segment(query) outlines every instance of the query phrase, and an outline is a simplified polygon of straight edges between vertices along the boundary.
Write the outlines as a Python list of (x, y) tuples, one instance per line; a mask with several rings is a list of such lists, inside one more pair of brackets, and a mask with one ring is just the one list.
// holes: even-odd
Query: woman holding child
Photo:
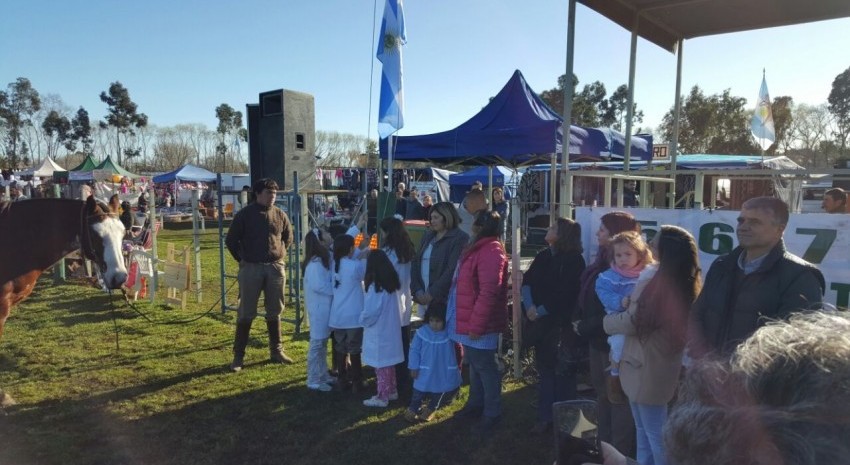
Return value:
[(640, 225), (631, 214), (624, 212), (611, 212), (602, 216), (600, 226), (596, 234), (599, 246), (595, 261), (586, 268), (581, 277), (581, 289), (573, 324), (576, 333), (589, 342), (590, 378), (597, 396), (600, 439), (610, 443), (626, 455), (634, 456), (635, 440), (634, 423), (629, 405), (612, 403), (607, 394), (604, 370), (610, 365), (609, 358), (610, 347), (607, 340), (608, 336), (604, 331), (602, 321), (606, 314), (603, 305), (595, 291), (596, 283), (599, 275), (610, 267), (612, 255), (608, 244), (612, 236), (625, 231), (640, 232)]
[(663, 465), (667, 463), (662, 440), (662, 430), (667, 417), (667, 406), (674, 396), (680, 375), (689, 311), (700, 290), (700, 270), (696, 245), (693, 236), (682, 228), (664, 225), (650, 242), (650, 246), (658, 261), (641, 272), (626, 311), (609, 315), (604, 318), (604, 328), (607, 333), (625, 335), (620, 371), (622, 387), (629, 400), (637, 433), (637, 461), (643, 465), (650, 464)]

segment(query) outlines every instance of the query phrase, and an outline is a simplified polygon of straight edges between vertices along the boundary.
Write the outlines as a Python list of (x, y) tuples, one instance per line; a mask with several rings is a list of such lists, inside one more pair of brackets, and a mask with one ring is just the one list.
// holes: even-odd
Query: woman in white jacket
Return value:
[(305, 237), (305, 257), (302, 264), (304, 277), (305, 303), (310, 325), (310, 342), (307, 359), (307, 388), (325, 392), (332, 390), (331, 385), (334, 380), (328, 373), (327, 358), (327, 343), (330, 333), (329, 321), (333, 295), (333, 274), (331, 270), (331, 257), (328, 248), (331, 242), (330, 234), (314, 227)]
[(364, 329), (362, 346), (363, 362), (375, 368), (377, 383), (377, 395), (365, 400), (362, 404), (372, 407), (387, 407), (389, 400), (398, 399), (395, 365), (404, 360), (400, 330), (400, 316), (399, 277), (386, 254), (381, 250), (376, 250), (370, 254), (367, 260), (364, 281), (366, 290), (363, 308), (359, 320)]

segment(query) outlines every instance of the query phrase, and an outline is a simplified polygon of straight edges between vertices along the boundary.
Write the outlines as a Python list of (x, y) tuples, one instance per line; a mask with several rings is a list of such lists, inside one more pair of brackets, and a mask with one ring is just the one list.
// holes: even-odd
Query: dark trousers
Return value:
[[(557, 371), (554, 364), (542, 363), (539, 357), (536, 356), (536, 366), (538, 373), (538, 420), (541, 422), (552, 422), (553, 416), (552, 407), (553, 403), (561, 401), (575, 399), (577, 395), (576, 381), (576, 376), (574, 372), (565, 373)], [(541, 350), (547, 350), (543, 347), (536, 347), (534, 351)]]
[(401, 331), (402, 345), (404, 356), (404, 361), (396, 365), (396, 381), (399, 388), (406, 388), (410, 383), (410, 378), (408, 366), (409, 356), (410, 340), (411, 334), (409, 325), (407, 326), (402, 326)]
[(620, 452), (630, 457), (635, 457), (636, 447), (636, 431), (630, 405), (626, 403), (622, 404), (613, 404), (608, 400), (604, 369), (610, 365), (609, 358), (609, 351), (600, 351), (591, 346), (589, 351), (590, 373), (593, 386), (597, 396), (597, 405), (599, 424), (599, 438), (611, 444)]
[(420, 391), (414, 388), (412, 391), (411, 402), (409, 408), (412, 411), (418, 413), (424, 401), (427, 401), (427, 406), (432, 412), (437, 410), (441, 406), (446, 404), (446, 400), (451, 396), (447, 393), (431, 393)]

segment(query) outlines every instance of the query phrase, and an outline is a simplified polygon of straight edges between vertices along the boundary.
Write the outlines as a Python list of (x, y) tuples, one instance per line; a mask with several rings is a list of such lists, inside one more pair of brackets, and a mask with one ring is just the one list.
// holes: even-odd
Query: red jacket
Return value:
[(509, 274), (508, 269), (508, 259), (503, 246), (495, 236), (481, 239), (475, 243), (461, 256), (457, 281), (456, 300), (456, 330), (458, 334), (475, 334), (480, 335), (505, 331), (507, 327), (507, 298)]

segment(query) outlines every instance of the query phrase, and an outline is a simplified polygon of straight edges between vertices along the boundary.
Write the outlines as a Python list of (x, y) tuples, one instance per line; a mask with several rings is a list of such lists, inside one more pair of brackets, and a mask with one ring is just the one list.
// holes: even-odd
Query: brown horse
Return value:
[[(38, 278), (44, 271), (70, 252), (80, 249), (85, 257), (96, 264), (104, 284), (108, 289), (119, 289), (126, 280), (127, 274), (121, 251), (124, 227), (118, 218), (118, 202), (116, 197), (108, 205), (97, 202), (92, 196), (86, 201), (63, 199), (42, 199), (0, 204), (0, 338), (12, 307), (30, 295)], [(0, 389), (0, 403), (4, 402), (4, 394)]]

